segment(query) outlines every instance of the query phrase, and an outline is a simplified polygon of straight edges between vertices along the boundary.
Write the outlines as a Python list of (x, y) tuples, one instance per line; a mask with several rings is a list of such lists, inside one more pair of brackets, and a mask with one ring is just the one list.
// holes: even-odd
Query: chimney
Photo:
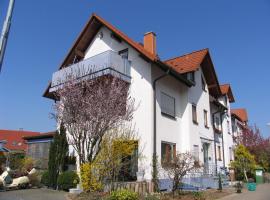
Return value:
[(144, 34), (144, 46), (145, 50), (146, 50), (150, 53), (154, 55), (156, 55), (156, 34), (153, 32), (148, 32)]

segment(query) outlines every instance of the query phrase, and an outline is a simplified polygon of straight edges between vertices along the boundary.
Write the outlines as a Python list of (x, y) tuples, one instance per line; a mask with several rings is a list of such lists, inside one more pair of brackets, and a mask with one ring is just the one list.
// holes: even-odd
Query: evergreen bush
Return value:
[(57, 183), (59, 189), (62, 190), (68, 191), (71, 188), (75, 188), (79, 182), (79, 178), (77, 174), (78, 173), (76, 173), (72, 171), (67, 171), (65, 172), (64, 172), (58, 176)]

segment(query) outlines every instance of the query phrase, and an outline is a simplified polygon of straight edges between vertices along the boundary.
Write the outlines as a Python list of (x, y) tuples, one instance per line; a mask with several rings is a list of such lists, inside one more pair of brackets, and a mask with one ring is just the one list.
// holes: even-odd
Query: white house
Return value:
[[(223, 161), (225, 156), (225, 163), (220, 164), (228, 166), (230, 158), (229, 149), (232, 145), (232, 138), (230, 108), (229, 103), (234, 101), (230, 87), (225, 93), (219, 83), (208, 49), (204, 49), (164, 61), (160, 60), (156, 51), (156, 34), (150, 31), (144, 35), (143, 44), (134, 41), (102, 18), (93, 14), (62, 63), (58, 71), (53, 74), (52, 80), (43, 95), (48, 98), (54, 99), (53, 93), (65, 80), (62, 75), (80, 68), (87, 69), (94, 65), (96, 70), (102, 70), (102, 74), (119, 75), (130, 84), (130, 94), (140, 106), (135, 112), (133, 121), (140, 137), (140, 145), (144, 146), (142, 154), (146, 158), (138, 163), (138, 170), (145, 170), (144, 178), (149, 182), (152, 178), (152, 157), (156, 154), (160, 164), (162, 160), (169, 161), (175, 156), (175, 152), (181, 152), (190, 151), (204, 166), (204, 173), (213, 174), (217, 171), (217, 155), (218, 148), (224, 148)], [(223, 142), (215, 132), (224, 133)], [(84, 78), (89, 74), (83, 74)], [(217, 122), (215, 116), (219, 116)]]

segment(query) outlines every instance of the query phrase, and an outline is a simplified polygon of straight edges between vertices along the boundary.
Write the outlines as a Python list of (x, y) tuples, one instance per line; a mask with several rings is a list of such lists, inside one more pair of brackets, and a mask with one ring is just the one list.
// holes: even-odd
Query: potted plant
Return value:
[(236, 190), (237, 193), (241, 193), (242, 192), (242, 188), (243, 188), (242, 184), (239, 180), (239, 182), (237, 182), (235, 186)]

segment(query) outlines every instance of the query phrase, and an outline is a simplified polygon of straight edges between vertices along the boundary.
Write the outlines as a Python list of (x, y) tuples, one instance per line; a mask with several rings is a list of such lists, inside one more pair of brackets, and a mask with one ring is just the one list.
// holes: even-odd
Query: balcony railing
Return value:
[(130, 83), (131, 78), (130, 75), (130, 71), (131, 61), (123, 58), (116, 52), (109, 50), (104, 52), (69, 66), (53, 73), (51, 85), (50, 92), (56, 91), (62, 85), (71, 79), (78, 81), (90, 79), (98, 77), (105, 75), (112, 75), (122, 79)]

